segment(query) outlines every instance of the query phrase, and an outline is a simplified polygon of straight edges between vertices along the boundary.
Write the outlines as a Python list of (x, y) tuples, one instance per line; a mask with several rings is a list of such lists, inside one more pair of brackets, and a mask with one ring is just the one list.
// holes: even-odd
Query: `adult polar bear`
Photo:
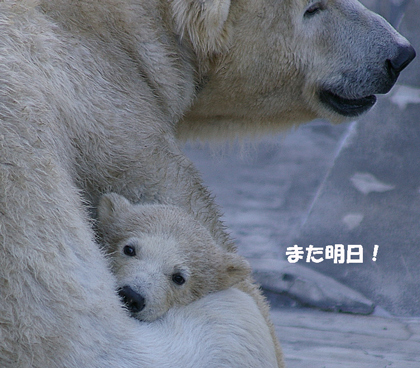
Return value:
[[(415, 55), (409, 43), (378, 16), (366, 10), (355, 0), (113, 0), (23, 0), (0, 3), (0, 324), (0, 366), (65, 367), (165, 366), (154, 358), (165, 356), (165, 344), (124, 314), (113, 289), (114, 281), (96, 244), (84, 205), (87, 198), (94, 205), (102, 192), (114, 191), (136, 202), (158, 202), (182, 206), (208, 227), (220, 245), (234, 252), (234, 248), (221, 223), (218, 210), (193, 166), (182, 154), (175, 137), (225, 135), (240, 132), (259, 132), (322, 116), (335, 121), (362, 113), (374, 104), (374, 94), (388, 92), (399, 73)], [(256, 289), (249, 283), (242, 288), (252, 294)]]

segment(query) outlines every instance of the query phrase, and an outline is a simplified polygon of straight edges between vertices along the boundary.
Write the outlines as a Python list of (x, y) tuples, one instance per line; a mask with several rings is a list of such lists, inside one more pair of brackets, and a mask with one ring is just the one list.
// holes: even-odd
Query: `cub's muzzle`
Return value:
[(126, 285), (119, 289), (118, 292), (119, 295), (126, 306), (131, 313), (137, 313), (143, 310), (145, 306), (145, 300), (143, 296), (133, 290), (130, 286)]

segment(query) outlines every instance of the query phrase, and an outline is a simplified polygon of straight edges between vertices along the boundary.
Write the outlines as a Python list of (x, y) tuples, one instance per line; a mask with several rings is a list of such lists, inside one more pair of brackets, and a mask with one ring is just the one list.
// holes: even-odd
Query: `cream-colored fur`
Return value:
[[(209, 231), (184, 210), (175, 206), (154, 204), (144, 205), (140, 204), (134, 205), (118, 194), (113, 193), (102, 196), (98, 206), (98, 226), (105, 250), (109, 254), (111, 267), (117, 279), (117, 287), (123, 297), (132, 316), (142, 321), (152, 322), (165, 315), (170, 310), (187, 305), (207, 295), (238, 285), (244, 284), (250, 276), (250, 268), (248, 262), (236, 253), (228, 252), (216, 244)], [(243, 331), (236, 328), (229, 330), (227, 326), (241, 326), (245, 331), (250, 323), (243, 324), (243, 320), (249, 316), (249, 308), (244, 305), (234, 313), (228, 312), (232, 320), (222, 329), (210, 327), (206, 337), (211, 344), (211, 336), (222, 345), (215, 351), (206, 350), (206, 354), (199, 354), (203, 367), (211, 363), (203, 363), (209, 357), (220, 365), (223, 360), (227, 366), (272, 367), (282, 366), (283, 359), (277, 339), (270, 330), (271, 326), (262, 315), (260, 311), (254, 312), (252, 326), (249, 331), (254, 336), (251, 340)], [(207, 320), (208, 314), (198, 308), (192, 312), (204, 319), (203, 326), (217, 324), (223, 311), (217, 305), (212, 313), (213, 317)], [(144, 300), (144, 305), (139, 312), (132, 308), (132, 296), (121, 293), (127, 286)], [(186, 281), (179, 286), (172, 279), (174, 275), (181, 276)], [(224, 340), (235, 341), (226, 348), (221, 348)], [(255, 301), (248, 297), (251, 308), (257, 308)], [(134, 253), (125, 254), (126, 246)], [(193, 333), (184, 339), (196, 338)], [(245, 357), (251, 350), (253, 357)], [(191, 334), (187, 329), (183, 329), (184, 334)], [(259, 349), (262, 344), (268, 344), (264, 349)], [(256, 345), (256, 336), (261, 336)]]
[[(154, 338), (152, 348), (135, 320), (124, 314), (115, 291), (115, 281), (94, 241), (95, 237), (86, 208), (94, 209), (102, 192), (117, 192), (133, 202), (160, 203), (182, 207), (209, 230), (218, 245), (234, 253), (235, 249), (221, 222), (219, 211), (196, 170), (182, 152), (176, 138), (226, 136), (246, 132), (258, 132), (321, 116), (340, 121), (340, 114), (320, 100), (321, 92), (333, 92), (348, 100), (387, 91), (395, 80), (386, 70), (387, 60), (395, 58), (409, 44), (380, 18), (362, 7), (354, 0), (236, 0), (231, 2), (224, 0), (12, 0), (0, 2), (0, 348), (0, 367), (156, 367), (157, 357), (167, 356), (164, 345)], [(240, 287), (254, 297), (269, 326), (268, 309), (256, 286), (248, 278)], [(320, 10), (308, 16), (308, 9), (314, 5)]]
[[(320, 90), (326, 88), (347, 99), (354, 99), (387, 92), (395, 80), (388, 76), (387, 61), (395, 58), (402, 48), (410, 44), (382, 18), (363, 7), (358, 1), (350, 0), (268, 0), (242, 0), (232, 2), (229, 17), (225, 24), (226, 29), (230, 31), (227, 36), (228, 52), (222, 52), (214, 57), (209, 68), (202, 76), (201, 89), (192, 108), (177, 126), (177, 134), (182, 139), (217, 140), (242, 136), (257, 136), (287, 129), (296, 124), (316, 118), (326, 118), (335, 123), (343, 122), (346, 118), (320, 102)], [(314, 5), (321, 10), (312, 16), (305, 16), (305, 11)]]
[(165, 351), (157, 360), (155, 367), (170, 368), (176, 367), (201, 368), (277, 368), (278, 366), (275, 347), (271, 338), (269, 329), (255, 302), (249, 295), (234, 288), (230, 288), (226, 290), (210, 294), (186, 306), (171, 308), (164, 317), (148, 324), (141, 322), (142, 328), (138, 333), (145, 333), (144, 338), (151, 336), (154, 340), (146, 343), (142, 351), (152, 351), (152, 355), (157, 356), (159, 349), (153, 348), (153, 343), (157, 346), (165, 346)]
[[(226, 289), (246, 279), (250, 274), (250, 267), (247, 261), (237, 253), (228, 252), (216, 244), (209, 231), (185, 211), (178, 207), (158, 204), (142, 205), (133, 205), (120, 195), (112, 193), (101, 197), (98, 208), (99, 230), (102, 235), (105, 249), (110, 256), (112, 269), (117, 279), (117, 285), (120, 290), (127, 286), (144, 300), (144, 309), (135, 313), (131, 308), (133, 316), (143, 321), (153, 321), (160, 317), (173, 307), (186, 305), (208, 294)], [(182, 284), (178, 284), (171, 278), (180, 276)]]

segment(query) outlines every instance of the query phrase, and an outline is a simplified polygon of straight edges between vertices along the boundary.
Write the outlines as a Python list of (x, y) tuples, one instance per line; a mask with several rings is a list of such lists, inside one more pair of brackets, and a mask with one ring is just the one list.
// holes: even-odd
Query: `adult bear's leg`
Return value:
[(114, 282), (103, 256), (94, 242), (92, 233), (77, 190), (73, 185), (68, 173), (58, 160), (58, 156), (46, 146), (41, 137), (22, 137), (22, 132), (27, 132), (24, 126), (17, 130), (11, 123), (7, 131), (7, 123), (1, 122), (0, 141), (0, 367), (118, 367), (151, 366), (145, 360), (143, 346), (138, 343), (142, 336), (133, 336), (137, 322), (126, 316), (114, 291)]

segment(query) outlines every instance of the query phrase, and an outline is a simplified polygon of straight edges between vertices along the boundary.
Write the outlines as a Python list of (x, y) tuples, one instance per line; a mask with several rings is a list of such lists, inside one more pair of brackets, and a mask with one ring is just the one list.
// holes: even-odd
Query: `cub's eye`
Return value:
[(319, 2), (319, 3), (312, 4), (305, 12), (304, 15), (305, 18), (311, 17), (318, 13), (322, 10), (324, 9), (323, 4)]
[(172, 280), (175, 284), (180, 285), (184, 284), (186, 280), (185, 279), (180, 273), (176, 273), (172, 275)]
[(130, 245), (125, 245), (123, 249), (123, 253), (128, 256), (132, 257), (136, 255), (136, 252), (134, 247)]

